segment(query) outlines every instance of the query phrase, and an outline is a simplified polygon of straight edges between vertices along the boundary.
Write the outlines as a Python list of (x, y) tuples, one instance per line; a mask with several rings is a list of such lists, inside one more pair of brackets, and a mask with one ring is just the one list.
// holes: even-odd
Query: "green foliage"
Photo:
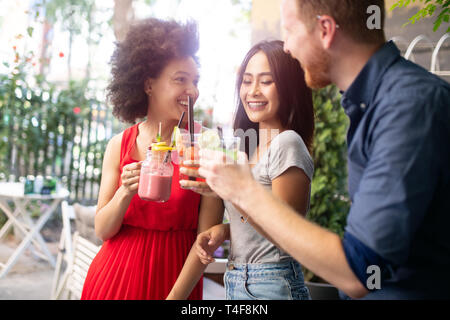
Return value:
[[(5, 67), (11, 69), (10, 73), (0, 75), (0, 171), (6, 175), (12, 174), (19, 176), (45, 174), (49, 166), (60, 169), (61, 174), (68, 174), (64, 167), (63, 160), (72, 150), (68, 148), (73, 144), (77, 126), (82, 126), (84, 119), (91, 117), (91, 106), (101, 104), (96, 99), (88, 98), (89, 90), (85, 81), (70, 81), (67, 86), (62, 88), (45, 81), (43, 76), (34, 74), (32, 68), (32, 51), (26, 55), (20, 55), (14, 48), (16, 59), (13, 64), (4, 63)], [(15, 156), (12, 155), (15, 149)]]
[(314, 92), (315, 119), (315, 130), (313, 156), (315, 168), (315, 174), (312, 182), (311, 199), (311, 207), (308, 218), (322, 226), (342, 236), (349, 208), (349, 204), (347, 188), (346, 145), (346, 134), (348, 126), (348, 118), (344, 112), (340, 104), (340, 95), (336, 86), (330, 86)]
[[(25, 63), (23, 62), (14, 68), (12, 73), (0, 75), (1, 82), (0, 89), (0, 115), (2, 119), (0, 126), (0, 171), (7, 175), (12, 174), (20, 175), (35, 174), (44, 174), (46, 167), (53, 165), (56, 160), (61, 165), (68, 145), (73, 139), (73, 132), (72, 127), (77, 125), (83, 117), (90, 113), (89, 107), (93, 102), (86, 98), (86, 87), (84, 83), (70, 82), (67, 88), (58, 89), (52, 84), (43, 82), (41, 78), (35, 79), (27, 77)], [(29, 162), (31, 156), (42, 159), (33, 164)], [(11, 157), (13, 146), (17, 151), (16, 158)], [(20, 166), (17, 159), (23, 159), (24, 165)], [(11, 163), (14, 159), (16, 163)]]
[[(435, 12), (439, 12), (435, 21), (433, 29), (434, 32), (438, 30), (442, 24), (442, 22), (449, 23), (450, 21), (450, 0), (417, 0), (423, 2), (423, 6), (418, 12), (408, 19), (410, 21), (403, 25), (414, 24), (420, 20), (427, 17), (432, 17)], [(390, 11), (392, 11), (396, 8), (406, 7), (412, 3), (417, 2), (414, 0), (398, 0), (395, 4), (391, 6)], [(450, 33), (450, 27), (448, 27), (445, 33)]]
[(231, 4), (234, 6), (239, 6), (241, 9), (241, 17), (237, 19), (240, 21), (250, 22), (251, 17), (252, 1), (250, 0), (231, 0)]
[(60, 21), (62, 23), (63, 29), (77, 34), (81, 34), (82, 23), (87, 20), (91, 10), (94, 5), (94, 0), (47, 0), (42, 4), (38, 3), (34, 4), (37, 9), (41, 6), (44, 6), (47, 21), (53, 24), (57, 21)]
[[(25, 110), (29, 110), (34, 97), (28, 98), (28, 87), (26, 76), (29, 66), (28, 62), (32, 54), (31, 52), (26, 55), (20, 55), (14, 47), (15, 60), (14, 63), (15, 65), (10, 74), (0, 74), (0, 160), (0, 172), (7, 174), (9, 174), (8, 167), (8, 162), (11, 151), (11, 140), (15, 138), (14, 135), (10, 134), (16, 124), (15, 119), (16, 114), (22, 114)], [(4, 62), (3, 65), (7, 68), (11, 68), (10, 64)], [(21, 101), (22, 96), (23, 97), (29, 101)]]
[[(149, 6), (153, 6), (156, 2), (158, 0), (143, 0), (145, 4), (147, 4)], [(182, 0), (177, 0), (177, 3), (178, 5), (181, 1)]]
[(197, 106), (194, 110), (194, 116), (195, 120), (201, 122), (204, 127), (211, 128), (213, 127), (212, 117), (213, 111), (212, 107), (205, 109), (198, 107)]
[[(100, 9), (96, 7), (95, 0), (37, 0), (33, 3), (31, 8), (35, 15), (35, 21), (42, 23), (45, 21), (56, 31), (55, 27), (60, 27), (61, 31), (69, 32), (67, 57), (68, 77), (70, 81), (72, 73), (71, 70), (72, 48), (75, 40), (78, 37), (85, 41), (88, 47), (88, 57), (86, 65), (86, 78), (90, 78), (91, 66), (91, 58), (93, 50), (93, 45), (98, 45), (105, 32), (109, 31), (111, 19), (110, 9)], [(38, 19), (42, 10), (44, 19)], [(28, 28), (29, 35), (32, 36), (32, 28)]]
[[(335, 86), (329, 86), (323, 89), (315, 91), (313, 94), (315, 113), (315, 127), (313, 155), (315, 171), (311, 187), (311, 203), (310, 210), (307, 217), (310, 220), (342, 237), (346, 223), (346, 219), (350, 208), (350, 202), (348, 197), (347, 184), (347, 157), (346, 134), (349, 124), (349, 120), (340, 104), (340, 94), (338, 90)], [(304, 269), (305, 279), (309, 281), (315, 276), (311, 271)], [(314, 282), (319, 279), (313, 279)]]

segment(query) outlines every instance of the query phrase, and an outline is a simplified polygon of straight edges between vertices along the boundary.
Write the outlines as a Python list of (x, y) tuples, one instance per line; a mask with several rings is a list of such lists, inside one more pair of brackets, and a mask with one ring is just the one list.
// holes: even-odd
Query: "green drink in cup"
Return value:
[(206, 149), (215, 151), (219, 151), (222, 153), (217, 153), (217, 156), (221, 159), (217, 159), (226, 163), (237, 163), (237, 157), (240, 146), (240, 138), (233, 136), (227, 136), (223, 137), (221, 133), (220, 133), (215, 130), (209, 130), (204, 132), (200, 138), (199, 144), (201, 149)]
[[(179, 159), (179, 167), (180, 169), (184, 168), (197, 171), (200, 165), (200, 159), (199, 154), (201, 149), (207, 149), (217, 151), (221, 151), (220, 155), (221, 161), (225, 161), (227, 163), (236, 163), (240, 144), (240, 138), (232, 136), (221, 138), (216, 130), (210, 129), (198, 134), (194, 134), (192, 143), (190, 134), (177, 132), (176, 143)], [(191, 177), (179, 172), (179, 181), (185, 180), (205, 183), (205, 179), (198, 177)]]

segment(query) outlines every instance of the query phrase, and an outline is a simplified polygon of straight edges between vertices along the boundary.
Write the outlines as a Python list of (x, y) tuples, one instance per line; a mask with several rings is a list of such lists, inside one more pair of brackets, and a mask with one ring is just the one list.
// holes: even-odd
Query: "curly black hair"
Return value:
[(131, 26), (124, 40), (117, 44), (111, 59), (111, 67), (112, 78), (107, 88), (107, 97), (109, 102), (113, 107), (113, 115), (123, 122), (135, 123), (136, 119), (145, 117), (147, 113), (147, 96), (144, 88), (147, 78), (157, 78), (168, 63), (173, 59), (192, 57), (198, 63), (197, 53), (199, 46), (197, 24), (192, 21), (181, 24), (175, 21), (166, 21), (153, 18), (137, 21)]

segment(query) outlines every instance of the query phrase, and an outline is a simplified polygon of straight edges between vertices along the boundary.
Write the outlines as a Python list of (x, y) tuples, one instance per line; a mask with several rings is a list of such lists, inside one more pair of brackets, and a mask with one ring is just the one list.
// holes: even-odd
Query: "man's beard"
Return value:
[(307, 85), (312, 89), (319, 89), (329, 85), (331, 81), (327, 75), (330, 69), (330, 56), (326, 51), (319, 47), (315, 47), (315, 51), (311, 57), (309, 63), (302, 65), (305, 75), (305, 80)]

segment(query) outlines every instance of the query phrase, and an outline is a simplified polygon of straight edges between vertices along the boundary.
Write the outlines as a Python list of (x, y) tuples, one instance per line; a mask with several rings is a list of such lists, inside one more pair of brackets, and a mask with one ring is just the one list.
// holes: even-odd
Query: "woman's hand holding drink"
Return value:
[(139, 181), (142, 162), (135, 162), (130, 164), (123, 167), (123, 170), (121, 176), (121, 181), (122, 185), (127, 193), (130, 195), (135, 195), (138, 191)]

